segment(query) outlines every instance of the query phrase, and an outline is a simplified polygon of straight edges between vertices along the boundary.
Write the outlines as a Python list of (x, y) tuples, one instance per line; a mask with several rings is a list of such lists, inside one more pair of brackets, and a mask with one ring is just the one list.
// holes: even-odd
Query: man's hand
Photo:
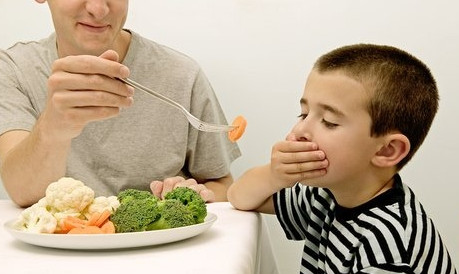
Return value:
[(154, 195), (161, 199), (164, 199), (165, 195), (172, 190), (178, 187), (187, 187), (192, 189), (199, 193), (203, 200), (207, 202), (211, 202), (215, 201), (215, 196), (214, 192), (209, 189), (203, 184), (197, 183), (197, 181), (193, 179), (186, 179), (179, 176), (168, 178), (163, 181), (154, 181), (150, 183), (150, 188), (153, 194)]
[(121, 108), (131, 106), (133, 102), (133, 88), (126, 85), (115, 79), (116, 77), (125, 78), (129, 76), (129, 69), (118, 62), (118, 54), (114, 51), (110, 50), (103, 53), (100, 57), (87, 55), (75, 56), (69, 56), (55, 61), (52, 68), (52, 72), (48, 80), (48, 98), (46, 107), (40, 118), (42, 124), (50, 135), (63, 140), (67, 140), (78, 136), (86, 125), (92, 121), (103, 120), (118, 115)]

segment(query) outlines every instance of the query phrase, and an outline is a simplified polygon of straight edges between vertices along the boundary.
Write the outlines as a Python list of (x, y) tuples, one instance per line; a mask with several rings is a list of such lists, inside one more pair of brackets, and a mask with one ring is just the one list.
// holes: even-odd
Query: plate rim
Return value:
[[(203, 223), (196, 224), (188, 226), (159, 230), (137, 232), (133, 232), (109, 234), (53, 234), (29, 232), (15, 229), (13, 225), (17, 218), (11, 219), (6, 221), (3, 226), (6, 231), (15, 239), (22, 242), (33, 245), (51, 248), (78, 250), (100, 250), (121, 249), (160, 245), (179, 241), (194, 237), (206, 231), (214, 224), (217, 219), (217, 215), (209, 211)], [(173, 235), (172, 240), (161, 236), (169, 236)], [(138, 241), (140, 237), (142, 241)], [(115, 241), (108, 241), (111, 239)], [(99, 244), (101, 242), (104, 244)]]

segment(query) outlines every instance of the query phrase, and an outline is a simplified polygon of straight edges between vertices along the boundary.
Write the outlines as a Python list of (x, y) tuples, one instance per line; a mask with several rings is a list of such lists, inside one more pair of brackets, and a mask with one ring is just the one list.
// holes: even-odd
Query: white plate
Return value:
[(200, 234), (210, 228), (217, 218), (215, 214), (208, 212), (204, 222), (199, 224), (183, 227), (161, 230), (141, 232), (107, 234), (56, 234), (34, 233), (18, 230), (12, 227), (15, 220), (10, 220), (4, 224), (5, 229), (15, 238), (29, 244), (46, 247), (68, 249), (113, 249), (139, 247), (163, 244), (183, 240)]

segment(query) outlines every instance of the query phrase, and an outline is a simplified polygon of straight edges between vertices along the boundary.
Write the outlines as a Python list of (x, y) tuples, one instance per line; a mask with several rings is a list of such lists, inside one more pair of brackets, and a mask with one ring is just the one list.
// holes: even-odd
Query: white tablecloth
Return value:
[(0, 230), (0, 256), (1, 260), (0, 273), (67, 273), (124, 273), (159, 273), (213, 273), (226, 274), (278, 273), (277, 266), (274, 260), (270, 242), (266, 232), (262, 225), (261, 217), (258, 213), (237, 211), (228, 203), (214, 203), (208, 204), (208, 211), (216, 214), (218, 219), (209, 230), (195, 237), (175, 243), (139, 248), (101, 251), (87, 250), (69, 250), (40, 247), (27, 244), (15, 239), (4, 229), (3, 224), (7, 221), (18, 216), (22, 209), (18, 208), (10, 200), (0, 200), (0, 222), (2, 226)]

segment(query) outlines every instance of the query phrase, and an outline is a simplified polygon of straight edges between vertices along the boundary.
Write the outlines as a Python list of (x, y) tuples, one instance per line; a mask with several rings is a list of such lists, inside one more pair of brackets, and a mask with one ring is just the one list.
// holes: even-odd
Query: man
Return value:
[[(224, 134), (199, 132), (191, 127), (179, 111), (140, 91), (135, 91), (115, 78), (129, 77), (167, 96), (185, 106), (198, 118), (215, 123), (227, 123), (214, 92), (199, 66), (187, 56), (146, 39), (134, 32), (123, 28), (128, 12), (128, 0), (48, 0), (48, 5), (52, 15), (55, 31), (50, 37), (37, 42), (19, 43), (5, 51), (0, 52), (0, 118), (0, 149), (1, 173), (4, 186), (12, 200), (21, 206), (31, 205), (43, 197), (48, 184), (64, 176), (73, 177), (82, 181), (95, 190), (96, 195), (113, 195), (126, 188), (151, 189), (154, 194), (161, 197), (174, 187), (183, 185), (196, 189), (206, 201), (225, 201), (227, 188), (232, 181), (229, 164), (241, 154), (239, 148), (227, 140)], [(45, 4), (46, 0), (35, 0)]]

